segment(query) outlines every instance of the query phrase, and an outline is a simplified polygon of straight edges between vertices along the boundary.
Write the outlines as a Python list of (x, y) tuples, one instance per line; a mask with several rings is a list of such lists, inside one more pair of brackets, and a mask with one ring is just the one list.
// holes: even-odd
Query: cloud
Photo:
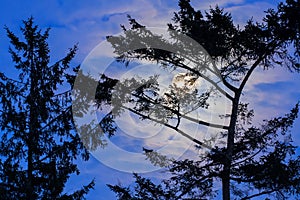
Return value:
[(242, 4), (235, 5), (228, 7), (225, 8), (225, 11), (230, 12), (232, 16), (235, 24), (239, 24), (241, 26), (245, 25), (248, 20), (253, 19), (254, 22), (262, 22), (262, 20), (265, 15), (265, 11), (270, 8), (275, 8), (276, 6), (276, 4), (263, 1), (259, 1), (261, 2), (256, 2), (252, 3), (252, 2), (247, 3), (240, 5)]
[(204, 9), (206, 10), (210, 8), (211, 7), (215, 7), (217, 4), (220, 8), (227, 7), (229, 5), (239, 5), (245, 2), (244, 0), (214, 0), (207, 2), (209, 1), (198, 1), (192, 0), (191, 3), (194, 7), (195, 9), (199, 9), (203, 10)]
[(119, 13), (107, 14), (103, 15), (101, 19), (102, 21), (106, 22), (110, 21), (110, 18), (116, 16), (120, 15), (123, 16), (127, 13), (125, 12), (121, 13)]
[(258, 122), (271, 117), (278, 116), (282, 115), (286, 113), (299, 101), (300, 97), (300, 93), (296, 86), (300, 84), (300, 82), (297, 73), (291, 73), (286, 69), (280, 68), (265, 70), (258, 68), (253, 74), (245, 88), (244, 93), (242, 97), (242, 101), (246, 102), (250, 102), (250, 107), (254, 108), (256, 112), (255, 121)]
[[(76, 60), (79, 65), (93, 48), (105, 39), (105, 36), (119, 33), (121, 30), (119, 25), (124, 24), (128, 26), (126, 15), (129, 14), (145, 26), (165, 27), (173, 16), (173, 12), (178, 10), (177, 1), (153, 0), (118, 0), (114, 1), (108, 0), (99, 0), (77, 1), (70, 0), (46, 1), (12, 1), (4, 0), (1, 7), (1, 11), (0, 24), (3, 28), (4, 24), (16, 31), (22, 19), (25, 19), (32, 15), (36, 18), (36, 22), (43, 28), (48, 26), (52, 27), (49, 40), (50, 48), (54, 50), (53, 59), (58, 58), (65, 54), (66, 50), (74, 44), (79, 42), (79, 51)], [(297, 74), (291, 74), (284, 70), (280, 69), (265, 71), (258, 69), (250, 80), (245, 90), (243, 100), (252, 104), (249, 106), (256, 109), (256, 121), (283, 114), (289, 111), (300, 98), (298, 87), (300, 83), (299, 78)], [(191, 2), (197, 9), (209, 9), (209, 5), (213, 6), (217, 4), (221, 7), (225, 7), (225, 11), (232, 12), (233, 18), (236, 23), (243, 24), (252, 17), (256, 20), (260, 20), (264, 15), (263, 11), (270, 7), (275, 7), (274, 3), (270, 1), (260, 1), (228, 0), (200, 1), (192, 0)], [(108, 193), (104, 183), (116, 183), (119, 178), (124, 185), (131, 184), (133, 180), (131, 173), (120, 172), (104, 165), (93, 158), (86, 163), (79, 162), (82, 174), (86, 174), (86, 177), (96, 177), (96, 189), (89, 194), (92, 199), (103, 197), (108, 200)], [(165, 149), (164, 152), (171, 155), (179, 155), (189, 143), (185, 138), (179, 136), (175, 133), (166, 129), (161, 131), (152, 138), (146, 141), (128, 140), (123, 145), (131, 145), (130, 149), (137, 152), (139, 148), (134, 149), (134, 145), (138, 144), (159, 149), (162, 146), (172, 143), (169, 149)], [(137, 136), (137, 131), (144, 131), (143, 126), (147, 126), (146, 133), (151, 136), (152, 127), (147, 124), (138, 124), (139, 128), (134, 120), (127, 121), (123, 118), (123, 122), (119, 121), (123, 131)], [(132, 172), (132, 165), (135, 165), (139, 159), (145, 159), (138, 156), (133, 159), (128, 161), (125, 154), (114, 154), (103, 152), (104, 157), (112, 162), (116, 160), (122, 161), (128, 172)], [(7, 53), (5, 56), (1, 54), (0, 61), (0, 67), (7, 66), (3, 61), (11, 62), (7, 58)], [(164, 178), (165, 174), (156, 172), (145, 175), (149, 177)], [(0, 48), (5, 52), (7, 51), (8, 41), (2, 40)], [(216, 111), (224, 109), (224, 104), (212, 105), (216, 107)], [(295, 134), (299, 129), (299, 119), (293, 131)], [(184, 129), (191, 132), (190, 124), (186, 123)], [(112, 140), (112, 142), (121, 142), (123, 138), (121, 137)], [(195, 150), (192, 145), (190, 150), (186, 151), (187, 155)], [(299, 135), (294, 141), (299, 145), (300, 143)], [(201, 119), (206, 119), (210, 115), (206, 113), (205, 118), (199, 117)], [(203, 132), (207, 130), (199, 128), (198, 132)], [(196, 135), (199, 139), (203, 138), (201, 134)], [(0, 35), (5, 35), (2, 28), (1, 30)], [(82, 180), (78, 179), (72, 179), (77, 182)], [(119, 66), (115, 65), (116, 70)], [(225, 111), (227, 114), (230, 110)]]
[[(62, 13), (57, 16), (57, 20), (62, 24), (66, 24), (69, 28), (62, 30), (61, 28), (58, 33), (60, 35), (69, 35), (70, 38), (65, 38), (68, 40), (78, 40), (80, 45), (80, 54), (85, 54), (85, 55), (99, 43), (104, 40), (106, 35), (112, 35), (121, 32), (120, 24), (124, 24), (128, 26), (128, 23), (126, 15), (129, 14), (138, 20), (139, 22), (148, 26), (161, 26), (165, 27), (167, 22), (172, 17), (164, 14), (158, 11), (160, 7), (154, 7), (155, 2), (145, 0), (141, 1), (133, 0), (128, 2), (120, 1), (119, 2), (105, 1), (98, 4), (95, 3), (88, 7), (86, 2), (82, 3), (82, 6), (79, 6), (73, 10), (68, 10), (67, 13)], [(83, 55), (80, 55), (82, 60)], [(71, 32), (74, 34), (67, 34)]]
[(269, 1), (256, 1), (236, 0), (215, 0), (211, 1), (191, 1), (191, 3), (194, 7), (196, 9), (204, 10), (208, 10), (212, 7), (213, 9), (217, 4), (220, 8), (224, 8), (224, 12), (228, 12), (232, 15), (234, 23), (237, 25), (238, 24), (241, 26), (245, 25), (248, 20), (253, 19), (254, 21), (258, 21), (261, 22), (261, 21), (265, 15), (264, 11), (265, 11), (270, 8), (275, 8), (277, 4), (277, 3)]

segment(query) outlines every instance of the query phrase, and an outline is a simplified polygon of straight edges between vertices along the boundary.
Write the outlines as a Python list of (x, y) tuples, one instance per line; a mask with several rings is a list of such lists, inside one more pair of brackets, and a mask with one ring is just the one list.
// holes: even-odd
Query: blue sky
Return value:
[[(93, 48), (104, 40), (105, 36), (119, 33), (121, 30), (119, 24), (127, 24), (127, 20), (126, 15), (129, 14), (145, 25), (155, 27), (164, 27), (170, 20), (173, 16), (173, 12), (177, 11), (177, 0), (86, 0), (88, 1), (60, 0), (47, 1), (35, 0), (26, 1), (18, 0), (13, 1), (7, 0), (2, 0), (0, 10), (0, 71), (12, 76), (14, 72), (12, 69), (11, 61), (8, 51), (9, 43), (4, 30), (2, 27), (7, 26), (16, 33), (20, 33), (18, 28), (21, 24), (21, 21), (31, 16), (35, 18), (36, 23), (42, 28), (51, 27), (49, 42), (52, 53), (53, 62), (66, 54), (67, 49), (77, 43), (79, 44), (79, 51), (74, 61), (74, 65), (80, 64)], [(271, 69), (267, 71), (258, 70), (245, 89), (244, 100), (252, 103), (250, 107), (255, 108), (256, 117), (257, 121), (261, 120), (270, 116), (277, 116), (286, 113), (300, 100), (299, 82), (299, 74), (290, 74), (284, 69)], [(86, 183), (94, 177), (96, 178), (96, 186), (95, 190), (90, 192), (86, 199), (114, 199), (114, 194), (109, 191), (105, 184), (108, 183), (114, 184), (120, 182), (125, 185), (131, 183), (133, 176), (129, 173), (121, 172), (106, 166), (93, 157), (90, 161), (83, 163), (78, 160), (81, 171), (81, 178), (71, 177), (69, 190)], [(260, 20), (264, 14), (263, 11), (271, 7), (275, 7), (274, 1), (225, 0), (201, 1), (191, 0), (193, 6), (200, 9), (208, 9), (210, 5), (214, 6), (216, 4), (231, 12), (236, 23), (244, 24), (246, 20), (252, 17), (256, 20)], [(298, 131), (300, 127), (299, 119), (297, 119), (295, 126), (293, 130), (295, 144), (300, 146), (300, 137)], [(164, 177), (160, 172), (150, 173), (145, 175), (151, 177)], [(152, 140), (149, 144), (154, 144)]]

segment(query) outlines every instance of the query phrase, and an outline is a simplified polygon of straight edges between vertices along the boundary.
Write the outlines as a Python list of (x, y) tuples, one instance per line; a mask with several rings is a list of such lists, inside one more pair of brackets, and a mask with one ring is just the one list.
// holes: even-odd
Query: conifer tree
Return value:
[[(142, 178), (139, 174), (134, 174), (136, 181), (134, 188), (108, 185), (117, 195), (118, 199), (212, 199), (218, 191), (214, 185), (220, 183), (222, 187), (222, 200), (237, 199), (248, 199), (276, 195), (275, 199), (284, 199), (293, 195), (300, 195), (300, 157), (295, 152), (297, 147), (293, 145), (291, 138), (288, 132), (297, 117), (299, 108), (298, 104), (288, 113), (282, 117), (275, 116), (271, 119), (266, 120), (259, 125), (254, 125), (251, 120), (254, 116), (253, 110), (249, 109), (248, 103), (242, 102), (241, 98), (245, 91), (245, 86), (258, 68), (265, 69), (264, 73), (273, 73), (268, 69), (276, 67), (284, 67), (293, 72), (299, 72), (300, 5), (298, 0), (289, 0), (278, 4), (277, 9), (269, 9), (261, 22), (254, 22), (251, 18), (243, 28), (235, 25), (230, 14), (218, 7), (202, 12), (193, 8), (188, 0), (179, 0), (180, 11), (174, 14), (173, 23), (168, 24), (171, 40), (166, 40), (163, 36), (152, 32), (129, 16), (130, 29), (123, 26), (124, 35), (107, 37), (117, 55), (115, 60), (127, 64), (135, 60), (152, 61), (157, 63), (165, 69), (180, 69), (185, 70), (185, 75), (197, 79), (203, 79), (214, 87), (214, 91), (230, 101), (231, 111), (226, 116), (229, 123), (225, 125), (209, 123), (203, 119), (194, 119), (188, 114), (191, 109), (210, 108), (207, 104), (207, 99), (212, 97), (210, 92), (201, 94), (196, 90), (179, 100), (178, 87), (173, 85), (169, 87), (172, 92), (160, 94), (156, 75), (146, 80), (127, 79), (123, 81), (113, 79), (103, 73), (98, 84), (101, 89), (96, 95), (96, 103), (100, 106), (110, 104), (113, 110), (108, 115), (110, 126), (115, 127), (114, 120), (121, 113), (126, 110), (147, 121), (162, 125), (186, 137), (192, 141), (200, 148), (206, 147), (205, 141), (201, 141), (191, 135), (182, 131), (180, 124), (184, 119), (202, 126), (209, 126), (219, 129), (220, 139), (225, 141), (225, 145), (217, 145), (210, 149), (207, 155), (196, 160), (181, 160), (173, 162), (169, 167), (171, 178), (164, 180), (159, 184), (154, 184), (150, 179)], [(202, 55), (188, 54), (183, 56), (157, 48), (151, 48), (154, 43), (162, 46), (177, 47), (191, 53), (193, 47), (181, 40), (180, 33), (187, 35), (202, 45), (209, 54), (220, 72), (221, 81), (215, 82), (209, 78), (199, 63)], [(137, 84), (142, 87), (134, 88)], [(119, 97), (119, 101), (112, 100)]]
[(50, 59), (50, 50), (47, 41), (50, 29), (43, 31), (35, 24), (32, 17), (27, 20), (23, 21), (23, 25), (20, 29), (23, 37), (19, 37), (6, 27), (7, 36), (10, 40), (11, 46), (9, 49), (14, 65), (8, 67), (14, 67), (18, 74), (13, 77), (8, 77), (4, 73), (0, 73), (0, 186), (0, 199), (6, 200), (15, 199), (25, 199), (29, 200), (40, 199), (82, 199), (94, 185), (94, 180), (88, 183), (72, 193), (67, 193), (64, 189), (70, 176), (74, 173), (78, 175), (79, 171), (74, 161), (80, 157), (87, 161), (89, 156), (76, 133), (72, 119), (71, 104), (70, 75), (68, 75), (73, 69), (69, 64), (76, 54), (77, 46), (70, 48), (66, 56), (58, 61), (52, 63)]

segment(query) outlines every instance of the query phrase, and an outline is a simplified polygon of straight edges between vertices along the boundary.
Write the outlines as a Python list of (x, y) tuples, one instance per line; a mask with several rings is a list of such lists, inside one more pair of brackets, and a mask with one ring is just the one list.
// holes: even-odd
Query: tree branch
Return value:
[[(234, 92), (238, 89), (237, 88), (230, 84), (221, 74), (220, 72), (219, 74), (209, 68), (206, 68), (215, 75), (217, 76), (221, 76), (220, 77), (224, 85), (229, 89)], [(197, 62), (193, 60), (193, 62), (197, 63)], [(187, 59), (191, 60), (190, 58)], [(233, 60), (232, 64), (234, 62)], [(217, 70), (219, 71), (220, 70), (216, 69)]]
[(2, 73), (0, 71), (0, 79), (2, 79), (4, 81), (11, 81), (11, 82), (23, 85), (24, 85), (26, 84), (20, 81), (18, 81), (14, 79), (10, 78), (6, 76)]
[(214, 149), (210, 146), (192, 137), (186, 133), (179, 129), (169, 124), (164, 122), (150, 117), (140, 113), (133, 109), (125, 106), (120, 106), (123, 108), (132, 112), (145, 119), (148, 119), (152, 121), (163, 125), (169, 128), (174, 130), (179, 133), (183, 136), (187, 138), (200, 146), (201, 146), (210, 150)]
[(255, 69), (260, 63), (264, 58), (264, 55), (262, 56), (258, 59), (257, 59), (253, 65), (251, 67), (247, 73), (240, 86), (238, 89), (239, 93), (240, 91), (240, 94), (246, 84), (251, 75)]
[(257, 151), (257, 152), (250, 156), (238, 162), (232, 164), (232, 166), (234, 166), (246, 161), (247, 160), (252, 158), (259, 154), (263, 149), (264, 148), (262, 148)]
[(274, 190), (264, 191), (259, 193), (249, 196), (243, 198), (240, 200), (245, 200), (253, 198), (259, 196), (267, 194), (270, 194), (276, 191), (277, 190), (272, 189)]
[(145, 101), (147, 101), (155, 105), (160, 105), (164, 108), (170, 111), (178, 116), (191, 121), (199, 124), (202, 125), (210, 127), (217, 128), (221, 129), (228, 130), (229, 127), (227, 126), (222, 125), (218, 124), (211, 123), (201, 120), (195, 119), (186, 115), (182, 114), (178, 111), (174, 110), (169, 107), (158, 103), (148, 98), (144, 97), (134, 94), (132, 94), (133, 96), (141, 99)]
[(45, 129), (47, 127), (51, 125), (54, 121), (58, 120), (58, 118), (63, 117), (69, 109), (70, 111), (72, 106), (68, 106), (65, 110), (61, 111), (61, 114), (55, 117), (46, 124), (45, 126), (41, 127), (42, 128), (38, 130), (41, 131)]
[(268, 52), (268, 50), (257, 59), (251, 67), (247, 73), (240, 86), (238, 89), (239, 92), (241, 92), (246, 84), (249, 78), (255, 69), (260, 63), (268, 54), (268, 53), (273, 51), (276, 48), (277, 44), (276, 46), (276, 41), (274, 38), (274, 40), (270, 42), (270, 43), (266, 45), (268, 47), (266, 48), (271, 48)]
[(182, 68), (190, 71), (194, 73), (205, 80), (212, 84), (215, 88), (227, 98), (231, 100), (232, 101), (233, 101), (233, 97), (224, 90), (218, 85), (217, 84), (217, 83), (205, 76), (198, 71), (187, 66), (182, 63), (172, 63), (172, 61), (164, 60), (178, 66)]
[[(217, 90), (227, 98), (233, 101), (233, 97), (220, 87), (217, 83), (210, 79), (206, 76), (205, 76), (195, 69), (193, 69), (187, 66), (182, 63), (174, 63), (174, 60), (165, 58), (161, 58), (157, 60), (165, 61), (176, 66), (181, 68), (184, 69), (188, 70), (194, 73), (205, 80), (212, 84)], [(133, 56), (134, 60), (136, 57)], [(130, 59), (128, 55), (127, 57), (129, 59)], [(229, 88), (231, 86), (230, 84)], [(225, 86), (227, 87), (226, 84)], [(222, 80), (222, 77), (221, 78)]]

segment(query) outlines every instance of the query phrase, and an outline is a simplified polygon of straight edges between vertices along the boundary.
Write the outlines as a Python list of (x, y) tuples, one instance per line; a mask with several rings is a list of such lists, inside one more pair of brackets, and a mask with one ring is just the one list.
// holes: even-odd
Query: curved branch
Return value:
[(247, 160), (252, 158), (259, 154), (263, 149), (262, 147), (261, 150), (260, 148), (257, 152), (250, 156), (242, 160), (232, 164), (232, 166), (234, 166), (244, 162), (247, 161)]
[[(183, 118), (199, 124), (202, 125), (210, 127), (222, 129), (227, 130), (229, 129), (229, 126), (226, 126), (218, 124), (211, 123), (201, 120), (195, 119), (186, 115), (180, 113), (178, 109), (178, 111), (174, 110), (167, 106), (160, 104), (161, 106), (167, 110), (168, 110), (175, 114), (179, 117), (181, 117)], [(134, 96), (134, 97), (142, 99), (142, 100), (150, 102), (150, 103), (158, 105), (159, 103), (156, 102), (148, 98), (144, 97), (134, 94), (131, 95)], [(176, 127), (178, 127), (177, 125)]]
[[(210, 72), (217, 76), (220, 76), (221, 80), (225, 86), (229, 89), (234, 92), (238, 89), (237, 88), (230, 84), (221, 74), (220, 72), (219, 74), (209, 68), (207, 68)], [(198, 63), (194, 60), (192, 60), (194, 63)], [(190, 61), (191, 59), (192, 58), (188, 58)], [(218, 70), (217, 68), (216, 70)]]
[(124, 106), (120, 106), (123, 108), (132, 112), (145, 119), (148, 119), (152, 121), (163, 125), (169, 128), (174, 130), (179, 133), (183, 136), (187, 138), (200, 146), (201, 146), (210, 150), (212, 150), (214, 149), (210, 146), (200, 141), (195, 138), (194, 138), (183, 131), (177, 128), (176, 127), (162, 121), (152, 118), (149, 116), (142, 114), (131, 108)]
[(262, 56), (258, 59), (257, 59), (253, 65), (251, 67), (247, 73), (240, 86), (238, 89), (239, 93), (240, 91), (240, 94), (246, 84), (251, 75), (255, 69), (260, 63), (264, 58), (265, 55)]
[[(232, 101), (233, 101), (234, 98), (219, 86), (217, 83), (210, 79), (206, 76), (205, 76), (195, 69), (191, 68), (186, 65), (182, 63), (174, 63), (174, 60), (166, 58), (162, 58), (158, 59), (161, 61), (165, 61), (176, 66), (190, 71), (207, 81), (211, 84), (222, 94), (227, 98)], [(232, 85), (224, 84), (227, 87), (233, 91), (237, 90), (235, 89), (234, 89)], [(132, 59), (136, 59), (136, 57), (134, 56), (132, 56)], [(127, 56), (128, 59), (131, 59), (129, 58), (131, 57)], [(222, 77), (221, 78), (222, 80), (220, 81), (223, 81)], [(224, 83), (227, 82), (226, 80)], [(233, 89), (235, 90), (232, 90)]]
[(188, 120), (198, 123), (198, 124), (210, 127), (222, 129), (227, 130), (229, 129), (229, 126), (226, 126), (218, 124), (210, 123), (200, 120), (195, 119), (187, 116), (185, 115), (181, 115), (182, 117)]
[(224, 83), (225, 86), (234, 92), (238, 91), (237, 90), (237, 88), (232, 85), (221, 75), (220, 74), (223, 83)]
[(268, 191), (264, 191), (253, 195), (242, 198), (241, 200), (245, 200), (249, 199), (263, 195), (268, 194), (270, 194), (277, 191), (275, 190), (270, 190)]
[(187, 66), (182, 63), (172, 63), (172, 61), (166, 60), (164, 60), (173, 64), (176, 64), (177, 66), (190, 71), (194, 73), (200, 77), (207, 81), (211, 84), (222, 94), (227, 98), (231, 100), (232, 101), (233, 101), (233, 97), (220, 87), (217, 83), (210, 79), (206, 76), (205, 76), (195, 69), (193, 69)]
[(22, 82), (8, 77), (4, 75), (4, 74), (0, 72), (0, 79), (2, 79), (4, 81), (11, 81), (11, 82), (23, 85), (24, 85), (26, 84)]
[(274, 40), (270, 42), (267, 46), (267, 48), (272, 48), (268, 51), (267, 51), (256, 60), (247, 73), (240, 86), (238, 89), (238, 90), (240, 94), (246, 84), (251, 75), (255, 69), (268, 54), (269, 53), (270, 53), (275, 49), (277, 45), (276, 46), (276, 41), (274, 38)]

